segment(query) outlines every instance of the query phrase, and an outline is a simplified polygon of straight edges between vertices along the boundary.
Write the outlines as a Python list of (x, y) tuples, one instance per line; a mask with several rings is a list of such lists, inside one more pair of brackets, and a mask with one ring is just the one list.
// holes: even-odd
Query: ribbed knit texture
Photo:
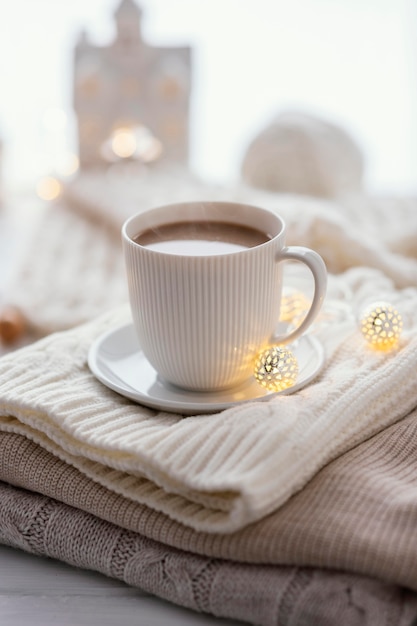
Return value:
[(417, 293), (415, 288), (399, 292), (378, 272), (359, 270), (339, 279), (350, 283), (356, 298), (371, 297), (375, 291), (401, 308), (406, 323), (400, 347), (391, 353), (375, 352), (367, 347), (354, 321), (336, 322), (322, 328), (320, 336), (327, 349), (328, 361), (320, 379), (295, 395), (274, 397), (270, 402), (244, 404), (215, 415), (204, 415), (186, 418), (173, 414), (154, 411), (132, 403), (107, 389), (90, 374), (86, 361), (91, 341), (103, 331), (129, 319), (127, 308), (77, 329), (51, 336), (29, 347), (0, 359), (0, 429), (23, 434), (102, 485), (137, 502), (145, 504), (199, 531), (232, 532), (276, 510), (298, 491), (327, 463), (350, 448), (407, 415), (417, 404), (417, 378), (415, 374), (417, 351)]
[(95, 570), (185, 607), (217, 616), (237, 619), (261, 626), (294, 625), (322, 626), (339, 623), (345, 626), (409, 626), (417, 616), (417, 594), (398, 586), (352, 574), (316, 569), (251, 565), (211, 559), (174, 549), (96, 518), (92, 515), (45, 497), (8, 486), (0, 482), (0, 542), (36, 554), (55, 558), (79, 567)]
[(327, 465), (298, 493), (273, 514), (234, 533), (228, 534), (198, 532), (171, 519), (165, 515), (117, 494), (91, 480), (72, 466), (65, 463), (22, 435), (2, 432), (0, 436), (0, 480), (46, 495), (127, 529), (170, 546), (204, 556), (257, 564), (283, 564), (335, 569), (364, 574), (417, 590), (417, 561), (414, 547), (417, 542), (417, 411), (354, 448)]

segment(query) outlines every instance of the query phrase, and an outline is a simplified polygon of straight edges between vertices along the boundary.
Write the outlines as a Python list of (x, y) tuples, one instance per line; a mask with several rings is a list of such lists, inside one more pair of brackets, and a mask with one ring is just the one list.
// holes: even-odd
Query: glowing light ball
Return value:
[(254, 375), (258, 383), (263, 387), (270, 391), (278, 392), (294, 385), (298, 376), (298, 363), (297, 359), (290, 350), (279, 346), (272, 346), (261, 352), (255, 360)]
[(401, 315), (392, 304), (385, 302), (376, 302), (365, 309), (360, 320), (360, 327), (363, 335), (368, 344), (374, 348), (382, 350), (389, 350), (397, 345), (400, 337), (403, 325)]
[(311, 305), (311, 300), (301, 292), (294, 291), (284, 295), (281, 300), (280, 321), (291, 323), (297, 322), (304, 318)]

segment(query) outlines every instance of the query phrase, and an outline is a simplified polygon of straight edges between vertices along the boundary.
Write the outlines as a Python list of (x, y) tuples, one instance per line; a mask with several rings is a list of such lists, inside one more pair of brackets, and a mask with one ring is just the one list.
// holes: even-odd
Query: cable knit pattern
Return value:
[(101, 312), (111, 309), (116, 305), (127, 301), (127, 286), (125, 278), (120, 236), (105, 223), (96, 219), (83, 219), (61, 203), (46, 211), (40, 216), (21, 262), (15, 270), (14, 278), (5, 294), (8, 304), (18, 309), (23, 315), (30, 329), (41, 335), (69, 328), (93, 318)]
[(326, 466), (298, 493), (277, 511), (259, 521), (231, 534), (197, 532), (144, 505), (138, 504), (103, 487), (23, 436), (4, 432), (0, 433), (0, 480), (46, 495), (169, 546), (206, 556), (260, 564), (288, 564), (330, 568), (365, 574), (417, 590), (417, 559), (412, 548), (417, 542), (417, 409), (412, 414), (359, 445)]
[(238, 619), (261, 626), (300, 624), (314, 625), (339, 623), (345, 626), (409, 626), (417, 616), (417, 594), (397, 586), (353, 574), (277, 566), (256, 566), (206, 558), (171, 548), (98, 519), (92, 515), (42, 496), (23, 491), (0, 483), (0, 542), (24, 549), (29, 552), (58, 559), (79, 567), (95, 570), (182, 606), (217, 616)]
[(293, 395), (275, 397), (268, 402), (243, 404), (215, 415), (198, 415), (184, 419), (178, 415), (154, 411), (132, 403), (107, 389), (96, 380), (87, 367), (87, 353), (93, 339), (103, 331), (127, 320), (130, 312), (124, 308), (81, 327), (48, 337), (35, 344), (0, 359), (0, 429), (23, 434), (102, 485), (137, 502), (145, 504), (197, 530), (211, 532), (232, 532), (276, 510), (298, 491), (327, 463), (350, 448), (408, 414), (417, 404), (417, 378), (415, 374), (417, 347), (417, 293), (414, 289), (397, 292), (381, 274), (359, 270), (339, 279), (354, 284), (356, 298), (379, 288), (396, 304), (399, 299), (406, 323), (401, 345), (391, 353), (376, 352), (368, 348), (351, 319), (321, 329), (321, 338), (327, 348), (328, 360), (325, 370), (315, 383)]

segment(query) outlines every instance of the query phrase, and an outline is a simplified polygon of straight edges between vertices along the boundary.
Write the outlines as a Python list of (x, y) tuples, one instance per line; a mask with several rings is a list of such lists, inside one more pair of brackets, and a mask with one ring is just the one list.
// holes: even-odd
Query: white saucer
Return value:
[(91, 346), (88, 357), (89, 367), (98, 380), (111, 389), (132, 400), (152, 408), (189, 415), (194, 414), (216, 412), (244, 402), (270, 399), (273, 395), (290, 394), (297, 391), (313, 380), (322, 367), (324, 360), (324, 351), (320, 342), (313, 336), (305, 335), (291, 346), (291, 350), (298, 360), (299, 372), (297, 384), (281, 392), (269, 392), (261, 387), (253, 377), (238, 387), (218, 392), (196, 392), (184, 390), (163, 381), (149, 363), (140, 348), (133, 325), (129, 324), (104, 333)]

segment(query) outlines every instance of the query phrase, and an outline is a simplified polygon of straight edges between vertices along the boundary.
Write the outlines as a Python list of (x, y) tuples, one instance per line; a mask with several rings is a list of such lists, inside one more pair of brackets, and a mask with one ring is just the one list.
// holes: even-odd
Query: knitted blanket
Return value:
[(139, 181), (120, 178), (106, 179), (92, 175), (85, 175), (75, 180), (66, 189), (64, 201), (81, 216), (105, 223), (119, 236), (121, 225), (132, 214), (148, 208), (170, 202), (202, 199), (238, 201), (262, 206), (280, 214), (286, 222), (288, 243), (292, 245), (305, 245), (318, 251), (323, 257), (330, 272), (338, 273), (355, 266), (379, 268), (400, 287), (412, 284), (417, 286), (417, 198), (359, 195), (344, 195), (331, 202), (306, 196), (272, 193), (253, 188), (241, 183), (224, 186), (214, 186), (188, 176), (178, 176), (176, 172), (163, 172)]
[[(311, 246), (323, 255), (330, 271), (331, 299), (347, 293), (350, 309), (346, 316), (332, 315), (331, 300), (313, 331), (326, 349), (326, 365), (318, 379), (295, 395), (273, 397), (269, 402), (245, 404), (214, 415), (182, 416), (137, 406), (106, 388), (88, 370), (87, 355), (92, 341), (104, 331), (129, 321), (119, 237), (120, 222), (139, 205), (122, 202), (117, 213), (109, 192), (86, 180), (78, 182), (64, 203), (47, 212), (8, 297), (41, 334), (62, 331), (0, 359), (0, 480), (32, 490), (31, 494), (5, 487), (1, 489), (0, 541), (102, 571), (192, 608), (265, 625), (302, 617), (318, 610), (317, 623), (333, 622), (332, 606), (347, 623), (363, 623), (356, 614), (369, 615), (369, 624), (408, 623), (415, 617), (415, 597), (393, 585), (404, 585), (417, 591), (417, 559), (414, 551), (417, 510), (414, 491), (417, 390), (417, 264), (413, 242), (417, 214), (413, 203), (401, 204), (402, 226), (390, 203), (372, 205), (365, 198), (350, 199), (338, 206), (308, 199), (281, 197), (243, 188), (213, 191), (209, 198), (239, 199), (276, 209), (288, 222), (289, 243)], [(398, 349), (388, 353), (371, 351), (360, 335), (356, 317), (365, 304), (380, 299), (391, 301), (403, 313), (404, 330)], [(189, 573), (186, 592), (174, 573), (169, 591), (141, 559), (145, 549)], [(124, 560), (97, 549), (120, 539)], [(341, 569), (354, 574), (284, 569), (281, 565)], [(68, 519), (75, 530), (58, 549), (54, 538), (66, 534)], [(96, 530), (80, 546), (83, 524)], [(36, 524), (44, 543), (35, 545), (31, 530)], [(241, 597), (257, 598), (256, 606), (241, 604)], [(64, 235), (70, 231), (79, 245), (71, 247)], [(356, 573), (386, 581), (391, 585), (356, 577)], [(333, 591), (331, 603), (323, 599), (323, 588)], [(145, 195), (139, 206), (149, 208)], [(157, 203), (182, 198), (172, 196)]]
[[(417, 542), (417, 410), (413, 413), (345, 453), (324, 467), (304, 488), (274, 513), (238, 531), (228, 534), (198, 532), (147, 506), (125, 497), (101, 485), (25, 436), (2, 431), (0, 435), (0, 480), (49, 497), (123, 528), (164, 544), (166, 549), (174, 548), (202, 556), (242, 563), (303, 566), (341, 570), (369, 576), (417, 590), (417, 556), (415, 546)], [(94, 540), (90, 546), (86, 542), (86, 549), (94, 550)], [(1, 507), (5, 516), (8, 510), (5, 505)]]
[(351, 196), (332, 202), (305, 197), (269, 193), (239, 184), (220, 187), (199, 180), (183, 172), (165, 170), (146, 175), (110, 177), (84, 174), (67, 185), (63, 197), (41, 215), (26, 250), (4, 290), (3, 304), (18, 311), (28, 329), (36, 336), (68, 328), (92, 319), (101, 313), (127, 301), (126, 281), (120, 242), (120, 228), (125, 219), (136, 212), (165, 203), (198, 199), (239, 201), (263, 206), (282, 215), (287, 223), (288, 244), (310, 246), (322, 255), (331, 273), (340, 273), (354, 266), (378, 268), (400, 288), (417, 284), (417, 200), (412, 199)]
[(48, 498), (0, 483), (0, 542), (36, 554), (52, 557), (82, 568), (93, 569), (187, 608), (221, 617), (233, 618), (261, 626), (275, 626), (279, 624), (300, 624), (319, 625), (340, 623), (346, 626), (409, 626), (417, 616), (417, 594), (392, 584), (388, 584), (353, 574), (306, 568), (245, 564), (203, 557), (172, 548), (101, 520), (95, 516)]
[(0, 359), (0, 429), (23, 434), (102, 485), (139, 503), (147, 505), (196, 530), (211, 532), (232, 532), (274, 511), (301, 489), (327, 463), (355, 445), (402, 418), (417, 406), (416, 356), (417, 352), (417, 290), (413, 288), (397, 291), (381, 273), (360, 269), (339, 277), (352, 290), (352, 307), (365, 296), (380, 294), (401, 308), (405, 322), (402, 340), (397, 350), (389, 353), (373, 351), (364, 341), (353, 317), (324, 324), (318, 334), (327, 351), (326, 366), (320, 377), (311, 385), (292, 395), (272, 397), (268, 402), (252, 402), (236, 406), (214, 415), (196, 415), (185, 419), (180, 415), (155, 411), (133, 403), (106, 388), (93, 376), (87, 365), (88, 351), (93, 340), (104, 331), (130, 320), (129, 309), (125, 307), (80, 327), (54, 335)]

